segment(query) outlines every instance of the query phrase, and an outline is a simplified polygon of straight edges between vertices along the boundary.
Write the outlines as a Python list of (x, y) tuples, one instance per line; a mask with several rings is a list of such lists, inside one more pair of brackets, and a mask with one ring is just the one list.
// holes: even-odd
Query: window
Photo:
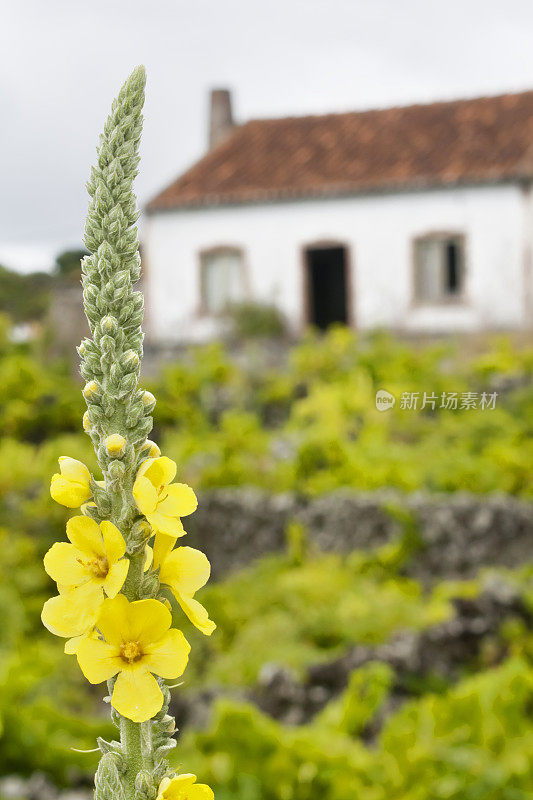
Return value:
[(242, 251), (236, 248), (218, 248), (211, 251), (203, 253), (201, 257), (202, 283), (202, 293), (203, 307), (206, 312), (215, 314), (223, 312), (228, 305), (242, 301), (244, 294), (244, 261)]
[(431, 303), (454, 301), (460, 301), (463, 293), (464, 275), (464, 245), (463, 238), (459, 235), (432, 235), (415, 240), (415, 298), (418, 302)]

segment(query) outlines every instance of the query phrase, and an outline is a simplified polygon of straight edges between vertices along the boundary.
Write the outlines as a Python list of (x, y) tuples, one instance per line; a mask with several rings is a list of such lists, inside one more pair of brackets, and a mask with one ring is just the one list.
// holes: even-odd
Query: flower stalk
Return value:
[(177, 466), (146, 438), (152, 429), (153, 395), (139, 386), (142, 351), (143, 296), (133, 288), (141, 275), (136, 224), (138, 214), (132, 185), (138, 169), (145, 84), (145, 68), (137, 67), (124, 84), (107, 119), (87, 186), (90, 197), (84, 239), (90, 255), (82, 260), (83, 299), (91, 334), (78, 346), (87, 408), (82, 424), (93, 443), (102, 478), (95, 478), (83, 464), (69, 457), (60, 457), (60, 472), (52, 477), (51, 496), (58, 502), (79, 512), (66, 525), (69, 542), (56, 543), (45, 556), (45, 569), (57, 583), (59, 593), (44, 604), (42, 621), (53, 633), (68, 638), (64, 651), (76, 655), (82, 672), (91, 683), (107, 682), (112, 718), (120, 733), (118, 741), (97, 740), (102, 755), (95, 779), (95, 800), (212, 800), (213, 792), (193, 775), (173, 775), (166, 756), (174, 745), (175, 722), (168, 712), (170, 693), (166, 683), (183, 675), (191, 648), (181, 630), (172, 628), (171, 614), (160, 586), (166, 584), (187, 618), (208, 636), (216, 626), (193, 595), (209, 578), (210, 565), (204, 554), (189, 547), (174, 547), (179, 537), (186, 535), (181, 518), (193, 513), (197, 504), (193, 490), (174, 481)]

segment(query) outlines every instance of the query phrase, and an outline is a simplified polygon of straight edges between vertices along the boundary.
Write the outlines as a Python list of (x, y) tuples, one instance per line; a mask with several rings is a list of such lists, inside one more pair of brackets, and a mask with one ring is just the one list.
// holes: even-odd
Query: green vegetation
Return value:
[(372, 714), (383, 699), (389, 678), (386, 670), (378, 664), (356, 672), (348, 689), (329, 714), (318, 716), (311, 724), (296, 728), (285, 728), (248, 705), (225, 701), (219, 703), (214, 723), (206, 733), (186, 733), (180, 752), (184, 760), (207, 779), (215, 789), (217, 800), (372, 800), (529, 800), (533, 791), (531, 705), (533, 701), (533, 670), (530, 659), (515, 655), (496, 668), (478, 673), (439, 695), (430, 694), (408, 703), (388, 719), (374, 747), (367, 747), (353, 735), (358, 723), (357, 715)]
[(286, 326), (282, 315), (275, 305), (252, 302), (245, 302), (238, 304), (233, 304), (228, 310), (227, 314), (231, 327), (231, 335), (238, 340), (267, 337), (280, 337), (284, 335)]
[[(208, 487), (251, 483), (273, 491), (292, 490), (316, 495), (346, 485), (369, 491), (387, 485), (403, 490), (505, 492), (531, 497), (533, 489), (533, 393), (527, 381), (533, 371), (533, 349), (512, 350), (506, 338), (493, 342), (491, 351), (466, 359), (460, 346), (440, 344), (416, 349), (381, 333), (360, 339), (342, 327), (321, 338), (312, 334), (290, 351), (287, 365), (268, 370), (255, 352), (247, 369), (237, 367), (219, 345), (193, 350), (184, 360), (166, 369), (154, 389), (158, 397), (156, 423), (165, 448), (183, 467), (183, 478), (195, 486)], [(505, 380), (505, 389), (499, 390), (495, 410), (428, 408), (416, 411), (399, 408), (402, 392), (433, 393), (440, 399), (443, 392), (492, 392)], [(395, 408), (384, 413), (375, 409), (375, 393), (385, 387), (398, 398)]]
[[(453, 342), (413, 346), (380, 333), (362, 337), (339, 328), (322, 337), (311, 334), (271, 367), (259, 344), (235, 361), (220, 344), (194, 349), (166, 368), (151, 388), (158, 395), (155, 438), (182, 467), (180, 478), (198, 489), (251, 483), (269, 490), (316, 494), (347, 486), (368, 491), (388, 485), (402, 490), (508, 492), (527, 499), (533, 496), (533, 350), (502, 338), (466, 348)], [(221, 699), (205, 731), (185, 730), (178, 758), (213, 786), (218, 800), (506, 800), (529, 800), (533, 792), (533, 725), (533, 638), (523, 624), (511, 619), (503, 625), (497, 656), (466, 665), (457, 684), (424, 680), (398, 709), (387, 712), (385, 723), (372, 743), (360, 736), (387, 705), (394, 676), (388, 666), (373, 663), (353, 673), (349, 687), (308, 724), (292, 728), (281, 725), (243, 701)], [(0, 569), (0, 725), (0, 766), (2, 774), (46, 771), (60, 784), (93, 772), (97, 756), (70, 750), (94, 747), (95, 735), (111, 736), (99, 706), (100, 691), (92, 692), (82, 680), (76, 665), (41, 626), (38, 614), (51, 589), (39, 562), (50, 543), (63, 536), (67, 511), (49, 501), (48, 486), (58, 455), (66, 452), (94, 467), (90, 441), (81, 431), (83, 404), (79, 385), (64, 365), (43, 363), (36, 347), (10, 343), (7, 320), (0, 320), (0, 538), (4, 555)], [(266, 557), (198, 594), (219, 627), (209, 640), (184, 626), (194, 652), (184, 685), (244, 696), (265, 663), (278, 663), (300, 676), (308, 665), (335, 658), (356, 643), (382, 643), (401, 630), (422, 630), (452, 615), (451, 596), (478, 593), (482, 580), (452, 585), (440, 584), (429, 592), (404, 574), (405, 559), (416, 559), (417, 536), (403, 519), (403, 540), (371, 553), (323, 556), (309, 549), (303, 527), (294, 521), (287, 527), (287, 553)], [(400, 409), (399, 397), (404, 392), (499, 392), (495, 410)], [(533, 610), (530, 569), (505, 575), (516, 583)], [(374, 393), (383, 387), (399, 398), (393, 410), (377, 412)]]
[(369, 556), (356, 552), (347, 557), (330, 554), (312, 558), (297, 566), (284, 556), (265, 557), (258, 563), (240, 572), (226, 582), (212, 585), (202, 591), (202, 601), (210, 610), (218, 625), (218, 634), (206, 640), (194, 635), (191, 627), (187, 635), (195, 640), (195, 648), (202, 648), (202, 657), (194, 660), (191, 667), (202, 672), (193, 678), (190, 671), (187, 682), (196, 685), (200, 680), (209, 685), (254, 685), (263, 664), (271, 662), (282, 664), (298, 673), (305, 666), (341, 655), (352, 643), (375, 644), (386, 641), (395, 631), (406, 629), (419, 630), (444, 620), (452, 613), (449, 604), (442, 596), (425, 597), (419, 584), (399, 574), (392, 556), (398, 549), (386, 547)]
[(9, 312), (14, 322), (18, 323), (39, 320), (43, 318), (48, 308), (50, 291), (52, 283), (51, 275), (41, 272), (36, 272), (24, 275), (0, 265), (0, 312), (5, 313)]
[[(312, 335), (291, 349), (285, 362), (274, 368), (264, 364), (260, 350), (254, 349), (240, 367), (219, 344), (190, 350), (179, 362), (167, 367), (152, 388), (158, 399), (155, 435), (164, 448), (182, 467), (182, 479), (198, 488), (252, 484), (274, 491), (290, 490), (315, 495), (348, 485), (365, 491), (387, 486), (402, 490), (504, 492), (530, 498), (533, 493), (533, 348), (513, 348), (508, 338), (495, 339), (479, 353), (466, 357), (460, 344), (439, 344), (416, 348), (380, 333), (359, 338), (341, 327), (322, 337)], [(0, 435), (31, 443), (50, 442), (50, 436), (79, 431), (82, 406), (79, 388), (60, 364), (46, 367), (26, 351), (9, 344), (0, 335)], [(497, 391), (495, 409), (449, 409), (439, 407), (442, 394), (474, 392), (479, 396)], [(394, 408), (386, 412), (376, 410), (375, 393), (384, 387), (398, 398)], [(403, 392), (420, 393), (418, 410), (400, 408)], [(424, 392), (437, 398), (435, 407), (420, 408)]]
[(67, 250), (58, 254), (55, 261), (54, 270), (56, 275), (61, 278), (72, 276), (79, 278), (81, 278), (81, 260), (90, 253), (85, 249), (75, 249), (73, 250)]
[(45, 318), (49, 308), (51, 292), (57, 281), (79, 279), (81, 275), (80, 261), (83, 256), (88, 254), (86, 250), (68, 250), (59, 254), (56, 258), (53, 275), (46, 272), (35, 272), (23, 275), (0, 264), (0, 313), (8, 314), (15, 323), (28, 323), (42, 322)]

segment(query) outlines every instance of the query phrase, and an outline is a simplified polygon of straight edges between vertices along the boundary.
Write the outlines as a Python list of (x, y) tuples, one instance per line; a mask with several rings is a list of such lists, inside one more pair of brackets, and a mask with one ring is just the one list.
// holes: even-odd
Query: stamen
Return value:
[(88, 560), (85, 564), (86, 568), (97, 578), (105, 578), (109, 571), (109, 565), (106, 557), (100, 556), (96, 557), (96, 558)]
[(123, 660), (129, 663), (133, 663), (137, 661), (141, 658), (143, 654), (141, 649), (139, 643), (134, 641), (128, 641), (123, 644), (120, 650), (120, 654)]

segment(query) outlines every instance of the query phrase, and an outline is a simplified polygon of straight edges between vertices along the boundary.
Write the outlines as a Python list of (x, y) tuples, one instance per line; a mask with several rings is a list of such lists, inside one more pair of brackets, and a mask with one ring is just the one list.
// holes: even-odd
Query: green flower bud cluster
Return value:
[[(82, 261), (82, 277), (84, 305), (92, 336), (83, 340), (78, 350), (81, 357), (81, 373), (86, 382), (83, 392), (87, 405), (84, 428), (91, 438), (106, 481), (106, 490), (130, 495), (137, 467), (146, 456), (143, 447), (152, 425), (153, 396), (138, 387), (143, 337), (141, 326), (143, 315), (143, 296), (134, 287), (140, 276), (140, 263), (136, 225), (138, 214), (132, 185), (138, 169), (145, 79), (144, 69), (140, 66), (132, 74), (113, 103), (98, 149), (97, 160), (87, 185), (90, 200), (85, 230), (85, 243), (91, 254)], [(109, 516), (104, 491), (95, 492), (97, 511), (91, 511), (92, 516)], [(130, 524), (136, 512), (131, 502), (125, 504), (117, 520), (122, 526)]]
[[(139, 67), (129, 77), (113, 104), (98, 147), (96, 164), (92, 169), (87, 187), (90, 199), (85, 231), (85, 243), (91, 254), (82, 260), (83, 301), (92, 337), (83, 340), (78, 349), (81, 359), (81, 374), (86, 382), (82, 392), (87, 405), (82, 427), (91, 438), (104, 478), (104, 485), (91, 481), (93, 502), (82, 508), (85, 514), (97, 520), (111, 520), (124, 533), (130, 565), (124, 591), (131, 599), (154, 597), (160, 588), (155, 571), (143, 574), (145, 544), (152, 532), (145, 519), (141, 518), (133, 500), (132, 488), (139, 465), (153, 453), (154, 444), (146, 439), (152, 428), (153, 395), (139, 387), (143, 339), (141, 327), (143, 316), (143, 296), (133, 289), (141, 274), (136, 224), (138, 216), (132, 185), (138, 169), (145, 80), (145, 68)], [(155, 718), (138, 726), (111, 709), (111, 717), (121, 733), (121, 742), (98, 741), (102, 756), (95, 779), (95, 800), (129, 800), (133, 789), (138, 800), (155, 800), (159, 783), (168, 770), (165, 754), (175, 745), (173, 721), (168, 715), (169, 691), (161, 682), (164, 699), (163, 707)], [(140, 766), (147, 763), (153, 764), (153, 771)]]

